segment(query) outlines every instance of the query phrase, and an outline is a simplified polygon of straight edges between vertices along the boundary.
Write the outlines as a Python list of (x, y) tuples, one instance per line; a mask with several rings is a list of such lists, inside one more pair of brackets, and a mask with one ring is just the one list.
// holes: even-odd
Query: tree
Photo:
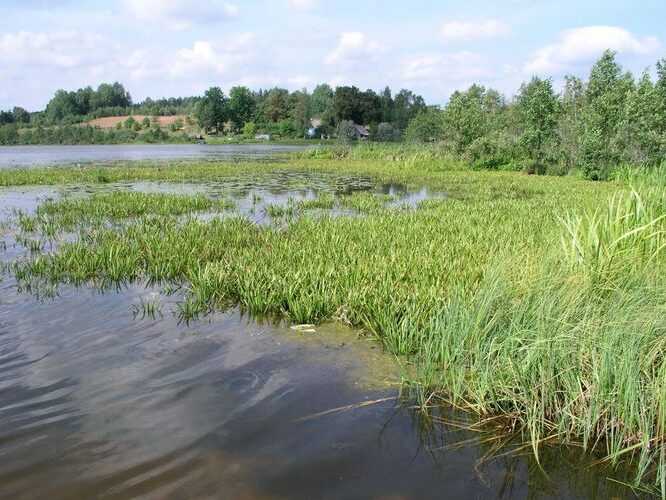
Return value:
[(404, 135), (407, 140), (414, 142), (434, 142), (441, 139), (444, 131), (444, 124), (442, 111), (435, 108), (431, 108), (416, 114), (409, 122), (405, 130)]
[(663, 134), (660, 130), (661, 115), (655, 108), (659, 108), (657, 90), (651, 79), (648, 71), (646, 70), (634, 89), (631, 90), (627, 98), (624, 113), (624, 118), (620, 130), (621, 137), (620, 142), (625, 160), (637, 165), (642, 165), (656, 162), (660, 157), (659, 153), (663, 142)]
[(355, 123), (362, 123), (362, 113), (360, 107), (360, 90), (354, 86), (340, 86), (335, 89), (333, 100), (333, 106), (336, 118), (339, 121), (351, 121)]
[(618, 133), (623, 114), (625, 99), (633, 87), (633, 79), (630, 73), (622, 74), (622, 69), (615, 60), (616, 52), (607, 50), (592, 68), (585, 92), (586, 105), (582, 118), (583, 126), (582, 153), (583, 171), (586, 177), (593, 179), (605, 178), (613, 167), (620, 161), (621, 153), (618, 142)]
[(210, 87), (204, 94), (203, 98), (196, 103), (193, 114), (199, 125), (206, 132), (214, 131), (219, 132), (223, 130), (223, 123), (228, 119), (227, 104), (227, 98), (219, 87)]
[(394, 103), (390, 89), (387, 85), (380, 95), (381, 119), (382, 122), (388, 123), (392, 122), (394, 113)]
[(98, 86), (97, 90), (90, 95), (90, 110), (93, 111), (100, 108), (109, 107), (127, 107), (131, 106), (132, 102), (130, 94), (124, 89), (123, 85), (118, 82), (114, 82), (113, 84), (104, 83)]
[(301, 137), (305, 137), (310, 126), (311, 116), (311, 110), (310, 97), (305, 88), (301, 91), (294, 93), (295, 104), (292, 113), (292, 117), (297, 136)]
[(245, 123), (251, 120), (255, 109), (255, 101), (251, 91), (246, 87), (236, 86), (230, 89), (228, 104), (228, 113), (232, 128), (237, 133), (241, 130)]
[(375, 137), (378, 141), (388, 142), (396, 140), (396, 135), (395, 131), (393, 127), (390, 123), (386, 122), (378, 123), (377, 130)]
[(64, 118), (77, 115), (77, 105), (74, 97), (74, 93), (70, 93), (64, 90), (60, 89), (55, 94), (53, 98), (49, 102), (46, 107), (45, 113), (50, 120), (54, 122), (62, 121)]
[(335, 112), (333, 104), (333, 99), (334, 93), (331, 87), (327, 84), (321, 84), (314, 88), (311, 97), (311, 108), (313, 116), (320, 119), (324, 124), (332, 125), (335, 121)]
[(570, 75), (566, 75), (564, 87), (561, 98), (561, 112), (558, 127), (558, 132), (561, 155), (566, 168), (571, 169), (578, 165), (581, 159), (581, 148), (582, 124), (581, 118), (585, 104), (585, 96), (584, 83), (580, 78)]
[(489, 116), (484, 107), (485, 87), (475, 84), (464, 91), (454, 91), (444, 111), (444, 124), (446, 136), (452, 140), (458, 153), (464, 153), (467, 147), (475, 140), (488, 132)]
[(394, 125), (399, 131), (403, 131), (413, 116), (426, 110), (425, 102), (421, 96), (414, 94), (411, 90), (401, 89), (396, 95), (393, 101), (393, 116), (392, 121)]
[(354, 122), (350, 120), (343, 120), (338, 123), (336, 131), (337, 138), (339, 142), (347, 143), (353, 140), (356, 136), (356, 126)]
[(653, 112), (657, 122), (657, 129), (661, 139), (661, 155), (666, 154), (666, 58), (663, 58), (656, 63), (657, 79), (655, 85), (655, 99)]
[(274, 88), (269, 91), (263, 104), (262, 114), (265, 122), (270, 123), (275, 123), (290, 117), (291, 112), (290, 103), (290, 96), (287, 89)]
[(13, 123), (14, 121), (14, 116), (12, 112), (8, 111), (0, 111), (0, 126)]
[(521, 86), (517, 101), (517, 105), (523, 128), (521, 141), (529, 158), (538, 165), (542, 165), (545, 159), (548, 146), (553, 143), (556, 137), (557, 119), (559, 111), (559, 101), (554, 91), (551, 79), (542, 79), (534, 75), (530, 82)]
[(30, 115), (25, 109), (21, 107), (15, 106), (12, 111), (12, 115), (14, 123), (19, 123), (26, 124), (30, 122)]

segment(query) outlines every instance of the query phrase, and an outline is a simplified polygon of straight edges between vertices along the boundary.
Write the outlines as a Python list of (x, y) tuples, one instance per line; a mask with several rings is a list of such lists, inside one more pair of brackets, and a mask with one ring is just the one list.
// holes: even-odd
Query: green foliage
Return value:
[[(415, 94), (411, 91), (406, 89), (401, 89), (395, 96), (390, 107), (392, 110), (392, 121), (396, 129), (402, 132), (406, 128), (409, 121), (417, 114), (426, 110), (426, 105), (424, 99), (420, 96)], [(384, 93), (382, 111), (386, 109), (386, 101), (388, 96)]]
[(57, 91), (46, 107), (45, 114), (50, 123), (58, 123), (68, 118), (75, 121), (81, 121), (75, 117), (82, 117), (98, 110), (106, 108), (114, 108), (124, 110), (132, 104), (131, 96), (124, 88), (122, 84), (116, 82), (112, 84), (101, 84), (95, 92), (91, 87), (79, 89), (75, 92), (68, 92), (62, 89)]
[(222, 132), (224, 122), (226, 122), (229, 116), (228, 113), (227, 98), (219, 87), (210, 87), (204, 94), (203, 98), (197, 102), (194, 108), (193, 115), (202, 129), (207, 132), (215, 131), (217, 133)]
[(253, 138), (257, 132), (257, 128), (255, 123), (253, 122), (246, 122), (243, 128), (243, 135), (248, 138)]
[(490, 115), (485, 99), (487, 90), (482, 86), (474, 84), (465, 91), (457, 91), (453, 93), (448, 104), (444, 110), (444, 124), (446, 137), (452, 141), (457, 151), (462, 154), (471, 143), (485, 134), (489, 131)]
[(633, 88), (633, 80), (630, 74), (622, 74), (622, 70), (615, 58), (615, 52), (607, 50), (592, 68), (585, 92), (586, 104), (582, 118), (584, 129), (582, 144), (582, 165), (585, 176), (591, 179), (602, 179), (608, 177), (613, 166), (620, 162), (622, 154), (617, 140), (623, 116), (625, 100)]
[(394, 141), (398, 139), (397, 135), (395, 130), (391, 124), (387, 122), (382, 122), (377, 125), (377, 129), (374, 138), (379, 141), (386, 142)]
[(339, 142), (348, 143), (355, 139), (356, 135), (356, 126), (354, 122), (350, 120), (343, 120), (338, 123), (336, 131), (336, 135)]
[(334, 93), (332, 88), (327, 84), (321, 84), (316, 86), (311, 95), (311, 107), (313, 116), (321, 119), (323, 123), (330, 125), (334, 123), (335, 117), (335, 111), (333, 105), (333, 97)]
[(663, 119), (655, 105), (659, 106), (658, 92), (651, 80), (649, 73), (645, 71), (635, 88), (630, 91), (625, 104), (623, 121), (619, 131), (619, 142), (623, 152), (622, 156), (625, 161), (635, 165), (644, 165), (657, 163), (666, 141), (660, 123)]
[(302, 91), (296, 92), (293, 95), (295, 102), (292, 112), (292, 118), (294, 126), (295, 135), (298, 137), (306, 137), (310, 124), (312, 114), (311, 107), (310, 97), (305, 88)]
[(422, 111), (415, 115), (409, 122), (404, 132), (404, 136), (407, 140), (415, 142), (434, 142), (442, 139), (444, 132), (444, 117), (441, 110), (435, 108)]
[(342, 86), (335, 89), (333, 100), (333, 104), (336, 118), (341, 121), (344, 120), (351, 121), (358, 124), (365, 125), (372, 123), (377, 123), (381, 118), (381, 100), (373, 90), (360, 91), (356, 86)]
[(505, 132), (498, 131), (491, 134), (485, 135), (476, 139), (471, 143), (466, 152), (466, 156), (471, 165), (476, 169), (487, 169), (491, 170), (504, 169), (509, 169), (514, 170), (519, 169), (522, 162), (521, 148), (517, 138), (514, 136)]
[(529, 159), (539, 165), (544, 163), (548, 149), (552, 149), (557, 136), (556, 132), (560, 104), (552, 86), (552, 82), (549, 78), (545, 80), (534, 76), (529, 83), (522, 85), (517, 100), (517, 106), (523, 129), (521, 141)]
[(231, 88), (228, 101), (228, 113), (232, 128), (234, 132), (238, 133), (247, 122), (251, 121), (255, 108), (255, 101), (251, 91), (246, 87), (236, 86)]
[(262, 117), (262, 122), (269, 123), (275, 123), (289, 118), (291, 113), (291, 104), (288, 90), (278, 88), (274, 88), (269, 91), (261, 106), (260, 110)]

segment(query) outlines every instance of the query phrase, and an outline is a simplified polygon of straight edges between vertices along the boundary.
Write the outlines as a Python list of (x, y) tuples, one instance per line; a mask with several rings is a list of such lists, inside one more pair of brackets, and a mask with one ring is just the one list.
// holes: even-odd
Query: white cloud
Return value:
[(469, 21), (451, 21), (444, 24), (440, 31), (440, 39), (444, 42), (465, 42), (503, 38), (511, 35), (511, 27), (507, 24), (497, 20), (488, 20), (483, 22)]
[(181, 0), (124, 0), (125, 6), (131, 15), (140, 21), (153, 22), (160, 22), (172, 29), (182, 29), (203, 24), (215, 24), (230, 20), (236, 16), (238, 9), (235, 5), (219, 0), (196, 1), (192, 2)]
[(403, 62), (401, 69), (402, 78), (408, 82), (424, 82), (441, 80), (456, 81), (466, 81), (471, 79), (489, 77), (493, 75), (486, 57), (482, 54), (465, 51), (450, 53), (432, 53), (413, 56)]
[(524, 72), (529, 74), (538, 73), (555, 73), (570, 70), (581, 64), (588, 66), (591, 61), (599, 57), (604, 50), (609, 49), (625, 54), (634, 55), (642, 55), (651, 54), (659, 50), (660, 46), (658, 39), (654, 37), (639, 38), (625, 29), (617, 27), (599, 25), (597, 26), (589, 26), (568, 30), (562, 33), (558, 42), (542, 47), (534, 52), (534, 56), (524, 67)]
[(71, 31), (41, 32), (32, 32), (24, 31), (12, 33), (6, 33), (0, 36), (0, 68), (6, 66), (9, 73), (12, 68), (19, 65), (65, 68), (73, 68), (92, 63), (99, 59), (104, 43), (104, 38), (91, 32)]
[(153, 79), (159, 77), (164, 77), (181, 80), (199, 79), (210, 82), (210, 79), (224, 77), (225, 81), (235, 78), (241, 78), (242, 72), (253, 70), (258, 63), (255, 40), (256, 36), (251, 31), (237, 34), (218, 40), (199, 40), (194, 42), (191, 47), (184, 47), (171, 51), (155, 48), (145, 48), (136, 50), (122, 60), (122, 64), (130, 73), (132, 79), (139, 80)]
[(317, 83), (315, 79), (308, 75), (299, 74), (287, 79), (287, 83), (289, 84), (290, 88), (312, 88)]
[(332, 65), (349, 66), (366, 60), (381, 50), (377, 41), (368, 40), (365, 34), (358, 32), (344, 32), (340, 34), (338, 45), (324, 59), (325, 64)]

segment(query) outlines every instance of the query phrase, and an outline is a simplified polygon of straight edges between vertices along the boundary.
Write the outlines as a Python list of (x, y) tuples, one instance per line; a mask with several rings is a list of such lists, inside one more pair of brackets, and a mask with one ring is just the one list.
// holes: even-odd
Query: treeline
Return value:
[(639, 166), (661, 163), (666, 157), (666, 58), (656, 63), (656, 82), (651, 77), (647, 68), (638, 80), (619, 66), (614, 51), (606, 51), (592, 68), (586, 81), (571, 75), (566, 77), (563, 90), (559, 93), (554, 90), (552, 80), (535, 77), (521, 86), (516, 97), (509, 101), (497, 91), (478, 85), (454, 93), (443, 109), (431, 108), (415, 117), (408, 125), (405, 135), (408, 140), (423, 142), (440, 141), (478, 168), (495, 168), (524, 169), (531, 172), (565, 173), (579, 168), (585, 176), (592, 179), (606, 178), (616, 166), (625, 163)]
[(0, 111), (0, 126), (10, 124), (37, 127), (41, 126), (68, 125), (85, 122), (97, 118), (112, 116), (128, 116), (133, 114), (157, 116), (189, 115), (199, 97), (175, 97), (154, 100), (150, 98), (138, 103), (133, 103), (131, 96), (120, 83), (116, 82), (111, 84), (103, 83), (95, 90), (90, 86), (73, 91), (58, 90), (48, 103), (44, 111), (31, 113), (20, 107), (15, 107), (10, 111)]
[(56, 127), (45, 127), (39, 126), (19, 131), (16, 125), (0, 126), (0, 144), (5, 145), (71, 145), (104, 144), (151, 143), (193, 142), (193, 139), (184, 133), (170, 134), (166, 131), (158, 127), (150, 127), (143, 131), (139, 129), (122, 127), (114, 129), (104, 129), (87, 125), (64, 125)]
[(336, 135), (338, 124), (347, 121), (367, 125), (373, 133), (381, 128), (384, 140), (398, 140), (410, 120), (419, 113), (427, 110), (424, 99), (406, 88), (393, 95), (388, 86), (379, 94), (370, 89), (363, 91), (354, 86), (340, 86), (334, 89), (326, 83), (316, 86), (311, 94), (305, 89), (289, 93), (288, 89), (276, 88), (254, 92), (245, 87), (238, 86), (231, 89), (228, 96), (218, 87), (211, 87), (194, 106), (193, 116), (205, 132), (218, 134), (231, 133), (252, 136), (258, 132), (279, 137), (316, 137)]

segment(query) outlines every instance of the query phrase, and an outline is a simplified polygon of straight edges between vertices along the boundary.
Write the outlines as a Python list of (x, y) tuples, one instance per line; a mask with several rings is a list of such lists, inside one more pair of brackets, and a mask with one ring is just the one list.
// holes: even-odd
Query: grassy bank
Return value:
[[(171, 164), (109, 167), (104, 169), (53, 169), (0, 171), (0, 185), (154, 180), (189, 181), (220, 180), (230, 175), (281, 169), (347, 174), (371, 174), (378, 182), (395, 181), (447, 191), (451, 198), (425, 200), (415, 209), (392, 209), (382, 197), (375, 202), (323, 193), (313, 200), (275, 213), (288, 222), (279, 229), (258, 226), (241, 217), (222, 217), (204, 221), (182, 215), (212, 206), (196, 196), (152, 199), (142, 194), (126, 201), (126, 212), (102, 209), (107, 199), (47, 204), (37, 212), (59, 231), (79, 231), (77, 241), (63, 240), (55, 252), (34, 255), (14, 268), (23, 285), (94, 282), (107, 285), (132, 280), (182, 284), (189, 291), (180, 311), (189, 318), (213, 308), (237, 305), (250, 312), (305, 323), (334, 319), (376, 334), (393, 353), (406, 356), (415, 367), (413, 386), (426, 404), (441, 400), (503, 423), (507, 429), (521, 432), (537, 454), (544, 441), (573, 443), (597, 450), (611, 462), (629, 460), (636, 466), (636, 483), (664, 493), (666, 405), (666, 169), (650, 173), (622, 170), (616, 182), (594, 183), (573, 178), (541, 177), (505, 172), (471, 172), (452, 160), (429, 153), (381, 156), (359, 150), (342, 158), (311, 153), (286, 165)], [(331, 214), (309, 214), (308, 208), (327, 209), (336, 205), (363, 215), (335, 217)], [(37, 221), (22, 226), (27, 238), (51, 238)]]

